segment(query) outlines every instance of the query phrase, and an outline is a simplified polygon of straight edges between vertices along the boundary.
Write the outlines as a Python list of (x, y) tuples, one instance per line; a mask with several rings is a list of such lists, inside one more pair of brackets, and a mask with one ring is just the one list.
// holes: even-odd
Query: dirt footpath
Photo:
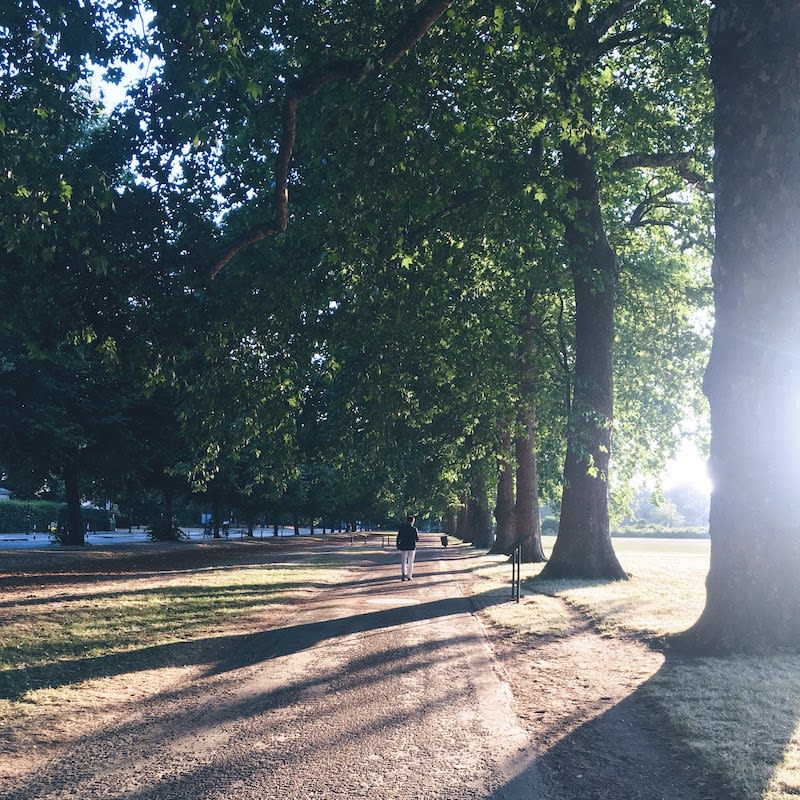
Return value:
[(393, 551), (356, 561), (340, 585), (319, 588), (297, 607), (237, 636), (209, 640), (189, 664), (175, 663), (173, 681), (122, 698), (67, 749), (54, 747), (49, 758), (0, 782), (4, 800), (37, 800), (113, 798), (118, 800), (218, 800), (344, 798), (475, 800), (612, 800), (700, 800), (635, 687), (657, 668), (658, 655), (641, 646), (602, 638), (575, 617), (573, 636), (514, 639), (492, 628), (477, 612), (468, 588), (472, 578), (461, 557), (469, 550), (421, 547), (413, 581), (401, 583)]

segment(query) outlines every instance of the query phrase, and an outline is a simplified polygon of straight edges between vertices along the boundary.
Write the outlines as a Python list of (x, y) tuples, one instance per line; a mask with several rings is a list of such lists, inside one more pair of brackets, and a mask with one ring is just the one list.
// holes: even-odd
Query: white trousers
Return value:
[(413, 569), (416, 551), (417, 550), (401, 550), (401, 575), (409, 578), (413, 577)]

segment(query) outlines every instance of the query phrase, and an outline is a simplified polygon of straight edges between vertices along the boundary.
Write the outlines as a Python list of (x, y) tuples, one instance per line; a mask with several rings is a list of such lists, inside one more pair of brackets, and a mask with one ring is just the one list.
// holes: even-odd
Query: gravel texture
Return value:
[[(247, 800), (251, 798), (423, 798), (447, 800), (521, 797), (516, 790), (504, 788), (509, 780), (508, 766), (527, 746), (527, 735), (514, 718), (509, 689), (498, 677), (482, 626), (454, 576), (442, 550), (421, 548), (414, 580), (400, 583), (394, 553), (381, 554), (373, 563), (353, 567), (343, 583), (316, 591), (280, 624), (235, 637), (207, 641), (195, 665), (171, 684), (148, 696), (121, 705), (116, 718), (84, 736), (32, 772), (18, 776), (3, 794), (5, 800), (48, 800), (110, 798), (130, 800)], [(536, 767), (529, 768), (527, 797), (545, 797)]]
[[(640, 685), (659, 669), (663, 656), (638, 643), (601, 637), (587, 621), (571, 611), (573, 629), (563, 636), (512, 636), (492, 626), (481, 612), (480, 603), (507, 602), (506, 598), (471, 599), (470, 548), (441, 548), (433, 538), (420, 548), (413, 581), (400, 582), (397, 553), (366, 551), (340, 543), (326, 546), (352, 555), (352, 564), (339, 584), (313, 587), (291, 605), (281, 605), (216, 637), (157, 648), (152, 667), (133, 672), (100, 668), (97, 681), (77, 686), (75, 707), (52, 715), (46, 731), (23, 723), (14, 730), (1, 730), (0, 796), (5, 800), (211, 800), (368, 798), (419, 800), (707, 800), (696, 789), (684, 760), (672, 747)], [(60, 585), (91, 583), (91, 569), (59, 574)], [(6, 577), (24, 604), (29, 599), (22, 570)], [(265, 560), (308, 557), (308, 544), (303, 551), (280, 550)], [(32, 588), (53, 585), (42, 571), (31, 575)], [(223, 549), (212, 551), (214, 564), (225, 560)], [(250, 563), (259, 551), (238, 549)], [(186, 568), (203, 562), (194, 550)], [(146, 568), (158, 569), (157, 557)]]

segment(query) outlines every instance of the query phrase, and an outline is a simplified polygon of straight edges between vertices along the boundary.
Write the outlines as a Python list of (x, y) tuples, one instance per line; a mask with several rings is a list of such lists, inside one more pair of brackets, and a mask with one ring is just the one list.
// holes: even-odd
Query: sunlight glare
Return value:
[(684, 441), (673, 459), (668, 462), (664, 475), (664, 485), (666, 489), (684, 485), (691, 486), (707, 494), (711, 494), (712, 486), (707, 467), (706, 459), (692, 442)]

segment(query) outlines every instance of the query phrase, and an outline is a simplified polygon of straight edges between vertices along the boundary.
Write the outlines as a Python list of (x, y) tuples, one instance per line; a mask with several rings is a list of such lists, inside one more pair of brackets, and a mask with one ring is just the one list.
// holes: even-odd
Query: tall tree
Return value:
[(712, 350), (704, 385), (710, 403), (712, 434), (710, 466), (713, 485), (710, 516), (711, 560), (705, 610), (689, 636), (703, 650), (762, 652), (764, 648), (800, 646), (800, 461), (800, 432), (796, 400), (800, 386), (800, 75), (798, 64), (800, 5), (796, 0), (768, 0), (758, 4), (737, 0), (718, 0), (709, 25), (715, 104), (715, 148), (716, 250), (712, 269), (716, 312)]
[[(574, 288), (575, 318), (575, 360), (559, 531), (554, 549), (541, 577), (590, 577), (622, 579), (626, 576), (613, 550), (609, 533), (608, 492), (613, 420), (613, 371), (614, 317), (619, 266), (618, 251), (610, 240), (602, 194), (609, 152), (634, 138), (638, 106), (623, 107), (610, 89), (617, 79), (655, 119), (667, 119), (661, 108), (648, 99), (653, 73), (659, 73), (658, 58), (664, 43), (691, 36), (692, 28), (672, 24), (669, 14), (643, 3), (621, 2), (606, 4), (577, 3), (560, 16), (558, 12), (547, 20), (557, 39), (554, 90), (557, 105), (553, 108), (561, 124), (560, 154), (565, 200), (562, 214), (567, 257)], [(648, 69), (629, 69), (633, 52), (648, 62)], [(612, 123), (602, 113), (611, 101), (617, 120)], [(682, 134), (674, 128), (669, 133)]]

